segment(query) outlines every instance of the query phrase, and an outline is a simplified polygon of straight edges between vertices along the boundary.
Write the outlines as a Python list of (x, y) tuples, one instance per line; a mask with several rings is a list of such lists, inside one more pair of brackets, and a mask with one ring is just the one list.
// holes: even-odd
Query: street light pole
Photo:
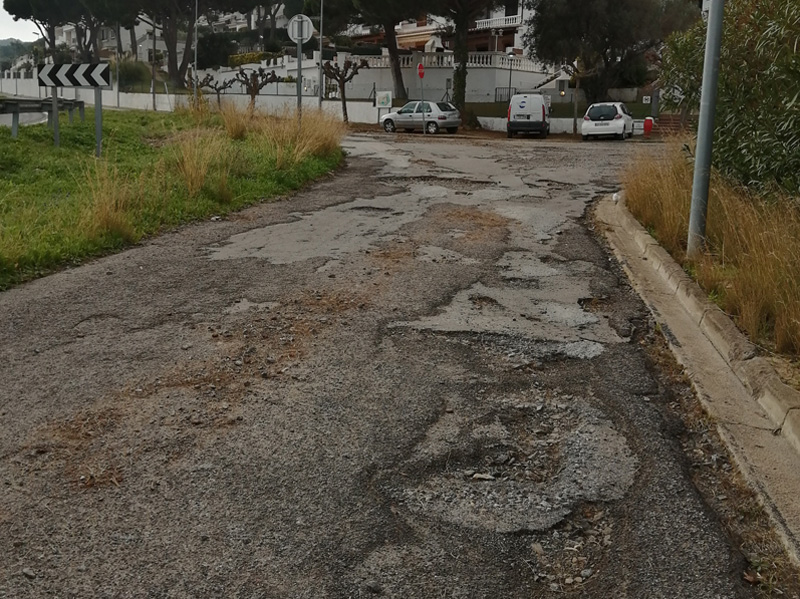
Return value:
[(511, 91), (512, 85), (513, 61), (515, 55), (513, 51), (512, 51), (507, 54), (509, 61), (509, 79), (508, 86), (509, 102), (511, 99), (512, 95)]
[(707, 211), (717, 93), (724, 10), (724, 0), (711, 0), (707, 29), (707, 35), (701, 95), (701, 101), (692, 195), (687, 251), (687, 256), (691, 259), (697, 258), (705, 246)]
[(318, 77), (319, 87), (318, 93), (319, 97), (319, 109), (322, 110), (323, 96), (323, 76), (324, 78), (323, 69), (323, 35), (324, 13), (324, 0), (321, 0), (319, 31), (319, 48), (320, 52)]
[(194, 41), (195, 45), (194, 50), (194, 66), (193, 70), (194, 80), (194, 102), (196, 108), (198, 101), (198, 83), (199, 83), (197, 70), (198, 60), (198, 44), (199, 40), (198, 35), (199, 5), (199, 0), (195, 0), (195, 12)]

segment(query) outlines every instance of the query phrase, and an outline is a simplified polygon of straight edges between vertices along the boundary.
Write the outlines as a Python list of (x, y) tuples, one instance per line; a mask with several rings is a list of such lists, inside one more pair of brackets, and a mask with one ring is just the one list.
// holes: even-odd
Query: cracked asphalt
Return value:
[(641, 347), (652, 328), (647, 312), (584, 218), (592, 199), (617, 188), (620, 167), (649, 145), (640, 142), (572, 144), (534, 140), (495, 141), (366, 134), (346, 138), (347, 166), (341, 172), (284, 201), (258, 206), (221, 221), (188, 226), (127, 251), (0, 293), (0, 597), (497, 598), (578, 596), (592, 598), (735, 598), (756, 596), (742, 581), (744, 560), (694, 486), (677, 425), (663, 414), (674, 393)]

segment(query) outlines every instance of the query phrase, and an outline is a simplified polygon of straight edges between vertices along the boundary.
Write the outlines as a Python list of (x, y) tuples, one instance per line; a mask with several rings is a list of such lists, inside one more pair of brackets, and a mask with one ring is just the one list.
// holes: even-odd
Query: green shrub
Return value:
[(264, 52), (250, 52), (250, 53), (231, 55), (228, 59), (228, 67), (235, 68), (248, 64), (257, 64), (266, 59), (268, 55)]
[[(714, 164), (722, 173), (745, 184), (765, 188), (776, 187), (794, 194), (800, 193), (800, 41), (800, 3), (783, 0), (739, 0), (726, 3), (716, 122)], [(692, 108), (697, 107), (702, 69), (702, 55), (705, 42), (705, 27), (702, 22), (683, 34), (677, 34), (668, 40), (661, 82), (665, 90), (675, 89), (686, 96), (685, 101)]]
[(120, 90), (127, 91), (138, 85), (147, 84), (151, 81), (152, 75), (150, 66), (146, 63), (138, 61), (126, 60), (119, 63), (119, 80)]

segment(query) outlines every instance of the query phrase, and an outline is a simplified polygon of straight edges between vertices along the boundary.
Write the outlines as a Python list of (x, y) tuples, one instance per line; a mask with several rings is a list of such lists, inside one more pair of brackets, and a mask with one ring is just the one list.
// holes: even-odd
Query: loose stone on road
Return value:
[(266, 597), (311, 598), (555, 597), (568, 593), (591, 598), (755, 598), (755, 590), (741, 581), (745, 561), (695, 487), (679, 440), (680, 427), (664, 415), (676, 392), (652, 365), (642, 345), (652, 334), (648, 313), (583, 220), (589, 202), (617, 188), (620, 168), (647, 144), (482, 141), (414, 136), (354, 135), (345, 141), (349, 164), (342, 172), (283, 202), (255, 207), (225, 220), (187, 227), (115, 256), (57, 274), (0, 295), (0, 378), (3, 382), (0, 470), (4, 499), (0, 506), (0, 597)]

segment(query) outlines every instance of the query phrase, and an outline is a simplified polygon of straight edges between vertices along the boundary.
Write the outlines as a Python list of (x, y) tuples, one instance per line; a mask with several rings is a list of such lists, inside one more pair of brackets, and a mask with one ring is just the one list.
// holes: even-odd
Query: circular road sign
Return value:
[(425, 69), (423, 64), (421, 62), (418, 66), (418, 74), (420, 79), (424, 78), (425, 73)]
[(287, 27), (289, 36), (292, 41), (296, 43), (304, 43), (312, 39), (313, 35), (314, 29), (311, 19), (307, 16), (302, 14), (297, 14), (289, 22)]

